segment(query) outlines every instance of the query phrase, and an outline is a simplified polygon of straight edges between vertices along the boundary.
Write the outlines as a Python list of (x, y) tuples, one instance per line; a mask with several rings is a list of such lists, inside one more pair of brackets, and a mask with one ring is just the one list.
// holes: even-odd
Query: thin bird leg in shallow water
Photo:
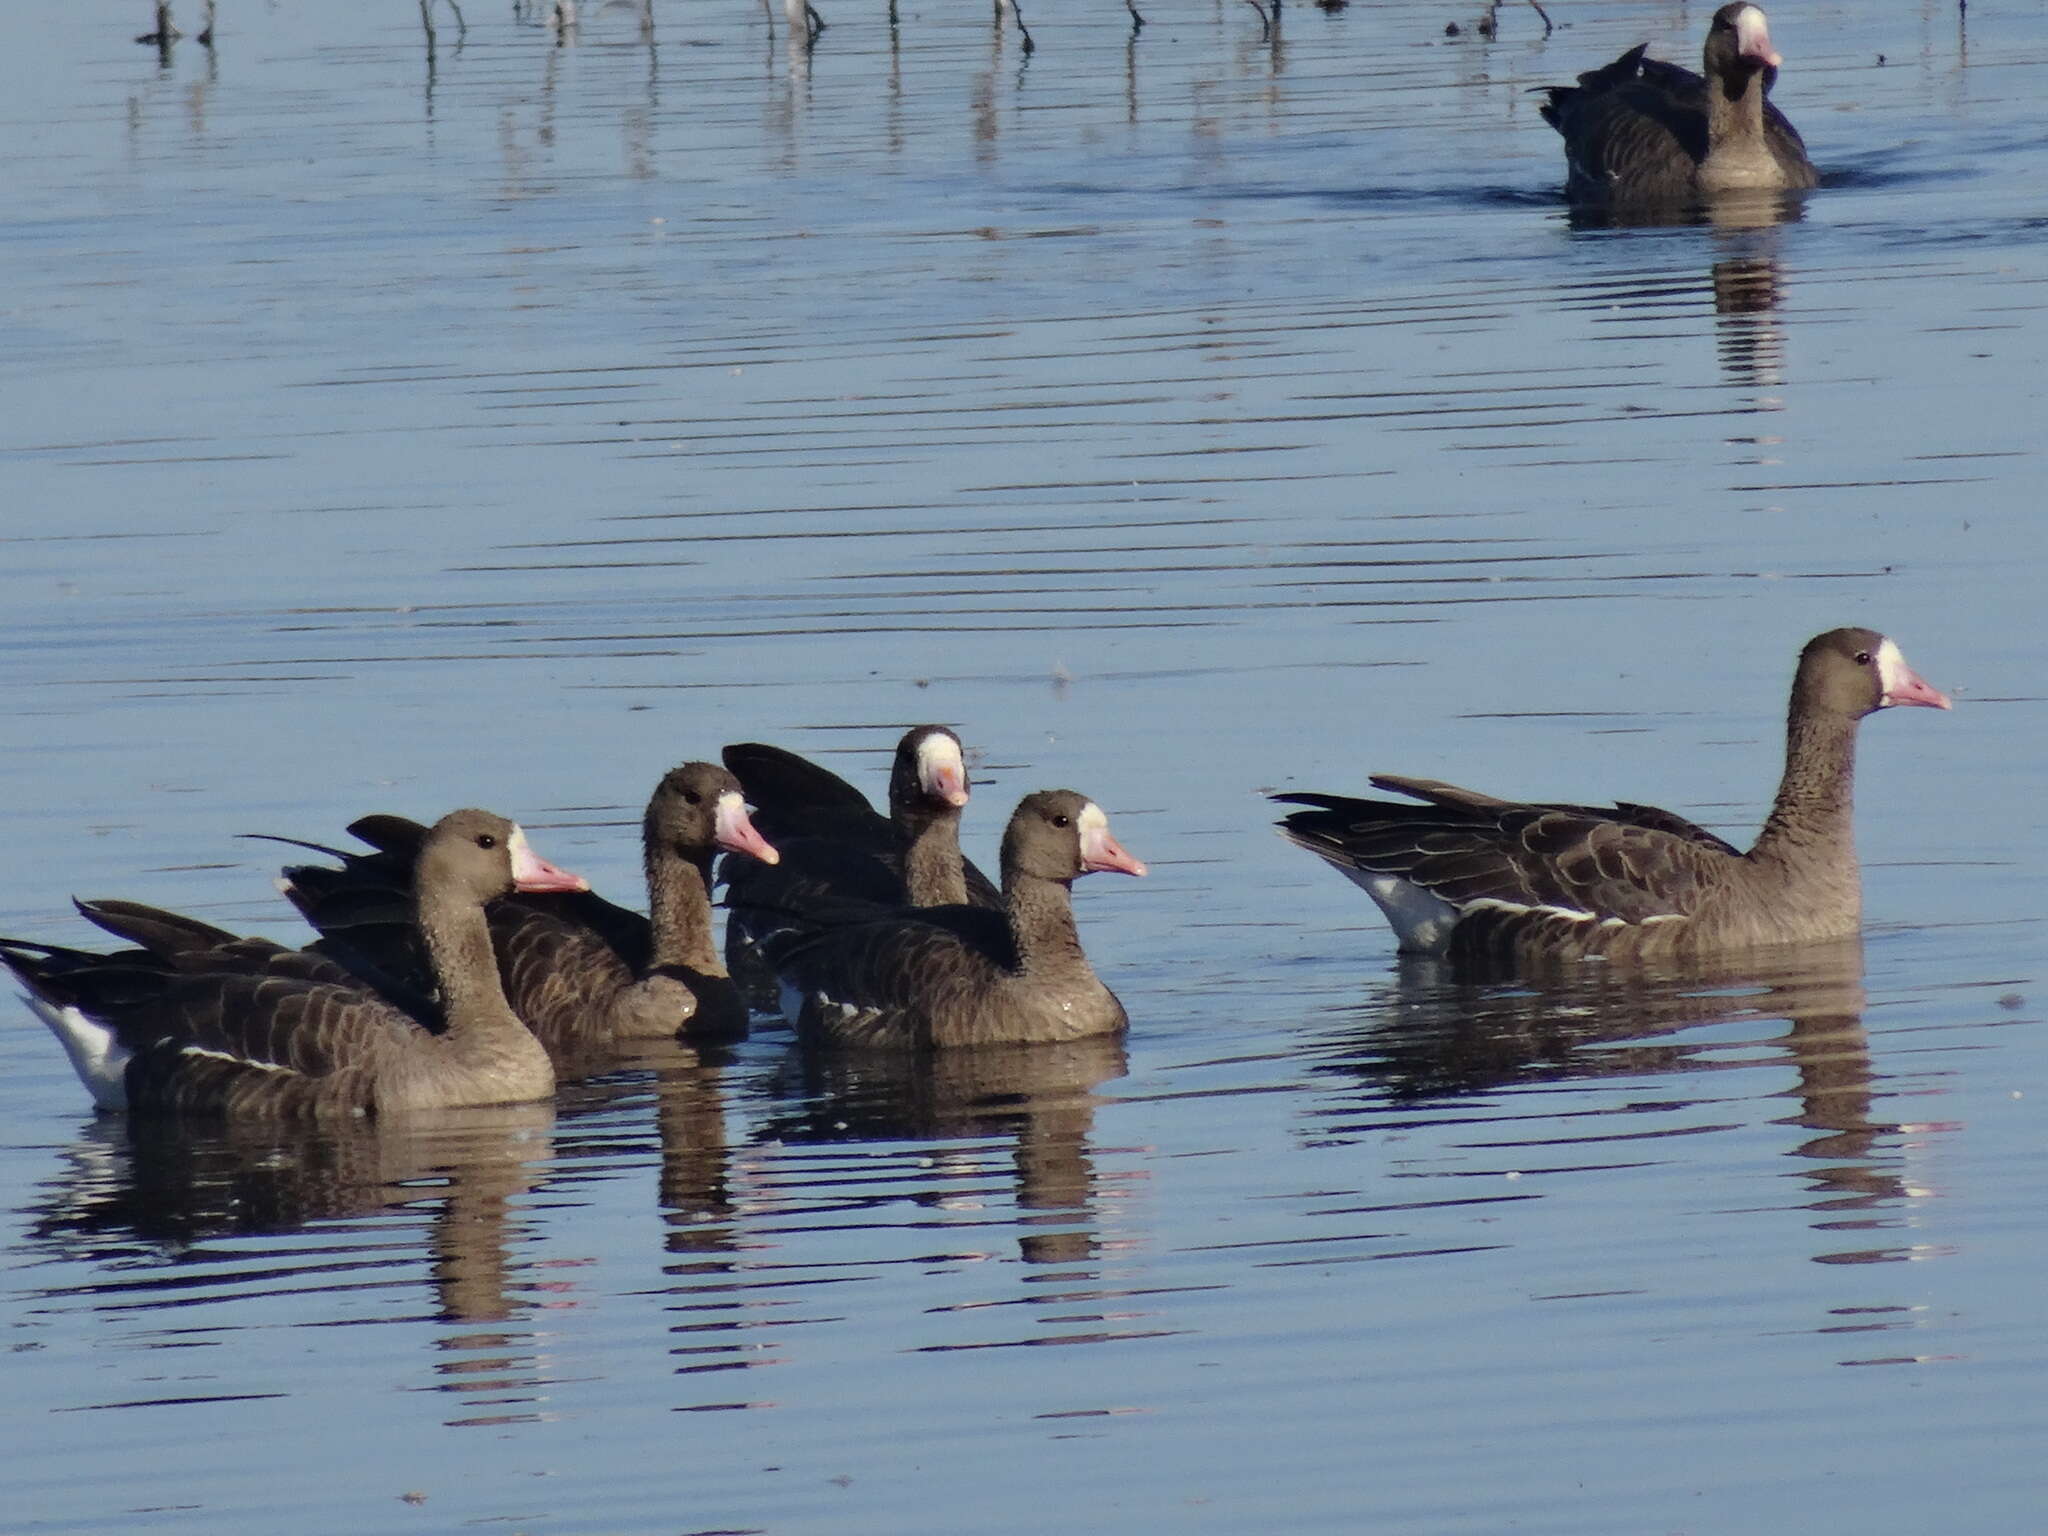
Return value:
[[(1478, 28), (1482, 35), (1489, 39), (1497, 34), (1497, 13), (1502, 0), (1489, 0), (1487, 11)], [(1553, 30), (1553, 22), (1539, 0), (1527, 0), (1543, 22), (1545, 38), (1551, 37)]]
[[(794, 34), (801, 18), (807, 43), (814, 44), (826, 26), (825, 21), (809, 0), (785, 0), (785, 11), (790, 31)], [(768, 18), (770, 34), (773, 32), (773, 0), (763, 0), (764, 15)]]
[(1133, 0), (1125, 0), (1126, 8), (1132, 19), (1134, 33), (1142, 29), (1146, 21), (1138, 11)]
[[(814, 42), (827, 25), (820, 14), (807, 0), (785, 0), (785, 9), (790, 29), (794, 32), (801, 16), (808, 41)], [(769, 32), (773, 33), (773, 0), (762, 0), (764, 13), (769, 25)]]
[(138, 44), (154, 45), (166, 50), (169, 44), (183, 35), (172, 22), (170, 0), (156, 0), (154, 7), (155, 28), (151, 32), (135, 37)]
[(997, 30), (1001, 30), (1004, 12), (1006, 8), (1014, 19), (1021, 39), (1023, 52), (1028, 55), (1035, 51), (1035, 44), (1027, 28), (1016, 0), (994, 0), (994, 17)]

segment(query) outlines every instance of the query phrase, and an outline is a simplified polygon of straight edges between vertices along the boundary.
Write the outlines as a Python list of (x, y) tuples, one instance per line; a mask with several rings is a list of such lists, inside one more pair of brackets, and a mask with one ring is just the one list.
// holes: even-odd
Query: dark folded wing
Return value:
[(1574, 194), (1589, 195), (1621, 184), (1632, 198), (1687, 199), (1697, 191), (1692, 176), (1707, 153), (1706, 85), (1703, 77), (1678, 66), (1645, 58), (1640, 46), (1604, 68), (1581, 75), (1578, 86), (1552, 88), (1542, 114), (1564, 137)]
[(606, 940), (588, 927), (520, 900), (495, 902), (489, 912), (490, 929), (507, 998), (513, 1010), (544, 1043), (568, 1043), (593, 1031), (609, 1034), (609, 1010), (621, 989), (631, 986), (637, 975)]
[[(1572, 813), (1592, 819), (1603, 819), (1667, 833), (1739, 857), (1742, 852), (1716, 834), (1672, 812), (1656, 807), (1621, 801), (1608, 808), (1564, 803), (1543, 803), (1537, 806), (1509, 801), (1439, 781), (1376, 773), (1369, 780), (1376, 787), (1411, 796), (1442, 808), (1482, 815), (1514, 810), (1539, 809)], [(1331, 797), (1301, 797), (1303, 803)]]
[(736, 743), (722, 749), (723, 764), (736, 776), (749, 803), (754, 807), (753, 820), (758, 830), (780, 849), (783, 841), (820, 836), (848, 842), (868, 853), (883, 854), (893, 850), (898, 838), (889, 820), (874, 809), (865, 795), (839, 776), (794, 753), (762, 743)]
[(1618, 807), (1612, 812), (1575, 806), (1408, 804), (1321, 795), (1288, 795), (1274, 798), (1311, 807), (1284, 817), (1280, 827), (1291, 840), (1346, 871), (1395, 876), (1461, 909), (1487, 903), (1629, 922), (1691, 915), (1717, 878), (1716, 866), (1735, 854), (1726, 843), (1686, 821), (1648, 807)]
[(220, 973), (260, 977), (271, 976), (356, 985), (362, 979), (336, 958), (316, 952), (292, 948), (265, 939), (239, 936), (188, 917), (140, 903), (117, 900), (74, 901), (79, 913), (106, 931), (140, 946), (171, 969), (189, 973)]

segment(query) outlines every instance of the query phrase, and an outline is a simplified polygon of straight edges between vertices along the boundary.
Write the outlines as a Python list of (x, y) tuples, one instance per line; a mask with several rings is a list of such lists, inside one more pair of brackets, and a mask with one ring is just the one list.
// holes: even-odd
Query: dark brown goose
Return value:
[(761, 939), (768, 958), (800, 1001), (796, 1024), (807, 1037), (835, 1045), (898, 1049), (925, 1049), (987, 1044), (1032, 1044), (1118, 1033), (1126, 1026), (1125, 1010), (1088, 964), (1079, 942), (1071, 905), (1071, 883), (1085, 873), (1108, 870), (1143, 876), (1146, 867), (1119, 847), (1100, 808), (1074, 791), (1050, 790), (1027, 795), (1011, 818), (1002, 843), (1003, 911), (956, 905), (879, 913), (865, 903), (813, 907)]
[[(892, 767), (886, 817), (876, 812), (857, 789), (827, 770), (783, 749), (758, 743), (730, 744), (721, 754), (756, 809), (757, 823), (782, 852), (790, 870), (802, 866), (807, 877), (836, 897), (921, 906), (964, 903), (995, 908), (1001, 905), (1000, 891), (961, 854), (958, 826), (971, 794), (961, 741), (954, 732), (940, 724), (912, 727), (899, 742)], [(725, 875), (731, 880), (743, 862), (728, 860)]]
[(720, 872), (727, 885), (726, 960), (732, 973), (757, 1009), (772, 1011), (776, 1004), (776, 980), (754, 945), (756, 928), (780, 926), (784, 915), (824, 902), (863, 901), (891, 908), (966, 904), (996, 910), (1003, 904), (999, 889), (961, 853), (958, 826), (971, 793), (962, 746), (956, 733), (941, 725), (919, 725), (908, 730), (897, 745), (890, 779), (887, 817), (877, 813), (859, 791), (835, 774), (795, 754), (760, 743), (730, 744), (721, 754), (757, 808), (757, 819), (784, 857), (773, 869), (747, 857), (725, 859)]
[(1860, 926), (1860, 887), (1852, 830), (1853, 763), (1857, 729), (1864, 716), (1895, 704), (1950, 708), (1950, 700), (1914, 674), (1891, 639), (1868, 629), (1843, 628), (1815, 637), (1802, 651), (1791, 693), (1785, 770), (1772, 812), (1747, 854), (1672, 812), (1624, 803), (1611, 808), (1510, 802), (1431, 781), (1375, 775), (1375, 786), (1414, 797), (1421, 805), (1304, 793), (1273, 798), (1315, 808), (1286, 816), (1280, 830), (1364, 888), (1382, 908), (1406, 952), (1440, 954), (1489, 968), (1523, 968), (1589, 957), (1688, 960), (1720, 952), (1849, 936)]
[(30, 1005), (58, 1037), (99, 1107), (267, 1118), (343, 1116), (526, 1101), (549, 1097), (556, 1081), (547, 1054), (507, 1005), (491, 954), (483, 904), (511, 890), (577, 892), (585, 883), (534, 855), (518, 825), (485, 812), (465, 809), (438, 821), (421, 843), (416, 876), (417, 919), (442, 1004), (437, 1034), (328, 957), (241, 937), (169, 913), (131, 903), (80, 903), (85, 916), (144, 947), (107, 956), (11, 940), (0, 941), (0, 956), (28, 988)]
[(1665, 206), (1695, 203), (1727, 192), (1799, 190), (1817, 186), (1818, 175), (1795, 128), (1766, 98), (1781, 61), (1771, 44), (1766, 17), (1756, 5), (1737, 0), (1714, 13), (1703, 52), (1704, 78), (1679, 66), (1645, 58), (1646, 44), (1630, 50), (1612, 64), (1581, 75), (1576, 86), (1551, 87), (1540, 114), (1564, 137), (1568, 164), (1567, 196), (1581, 204)]
[[(615, 1041), (674, 1037), (680, 1029), (692, 1040), (729, 1040), (746, 1034), (747, 1011), (721, 962), (712, 929), (711, 862), (721, 848), (772, 864), (778, 853), (753, 827), (736, 779), (718, 765), (692, 761), (663, 776), (643, 817), (643, 852), (649, 897), (647, 918), (590, 893), (509, 897), (491, 904), (487, 919), (509, 1003), (563, 1069), (582, 1068)], [(379, 851), (372, 854), (337, 853), (343, 867), (295, 866), (284, 871), (284, 892), (323, 936), (323, 947), (398, 988), (418, 991), (427, 985), (415, 932), (401, 919), (410, 903), (410, 863), (424, 829), (402, 817), (363, 817), (348, 830)]]

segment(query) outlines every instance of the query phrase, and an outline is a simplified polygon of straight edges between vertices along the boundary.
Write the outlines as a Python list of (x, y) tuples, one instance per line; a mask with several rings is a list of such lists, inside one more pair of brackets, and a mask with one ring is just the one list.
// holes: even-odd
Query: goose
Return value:
[(757, 817), (784, 857), (773, 869), (750, 857), (727, 858), (720, 869), (727, 889), (726, 960), (747, 994), (766, 1010), (774, 1008), (775, 980), (756, 950), (755, 931), (765, 910), (771, 927), (786, 913), (823, 901), (867, 901), (884, 907), (962, 905), (1001, 909), (1002, 893), (960, 850), (958, 826), (971, 792), (960, 738), (946, 726), (928, 724), (911, 727), (898, 743), (892, 767), (886, 817), (874, 810), (861, 792), (835, 774), (791, 752), (758, 742), (726, 746), (721, 756), (757, 808)]
[[(643, 852), (649, 899), (647, 918), (592, 893), (505, 897), (487, 912), (491, 936), (509, 1003), (563, 1070), (580, 1067), (618, 1041), (675, 1037), (680, 1029), (693, 1041), (732, 1040), (746, 1034), (747, 1010), (722, 963), (712, 933), (711, 861), (721, 848), (772, 865), (778, 851), (753, 827), (737, 779), (716, 764), (689, 761), (666, 773), (648, 801), (643, 821)], [(395, 987), (418, 992), (428, 985), (414, 930), (402, 920), (410, 901), (410, 866), (425, 829), (401, 816), (371, 815), (347, 829), (378, 851), (369, 855), (320, 849), (342, 859), (342, 869), (305, 865), (286, 868), (280, 888), (323, 937), (322, 946)]]
[(1611, 64), (1579, 76), (1578, 85), (1550, 87), (1540, 114), (1564, 137), (1568, 164), (1567, 196), (1578, 204), (1684, 205), (1726, 192), (1795, 190), (1816, 187), (1819, 177), (1795, 128), (1766, 98), (1782, 60), (1772, 47), (1764, 11), (1745, 0), (1737, 0), (1713, 14), (1703, 52), (1704, 78), (1676, 65), (1646, 58), (1646, 44), (1631, 49)]
[(17, 940), (0, 940), (0, 958), (26, 987), (29, 1006), (55, 1032), (98, 1108), (278, 1119), (339, 1117), (530, 1101), (550, 1097), (556, 1080), (546, 1052), (508, 1006), (491, 954), (483, 905), (508, 891), (576, 892), (588, 884), (535, 855), (517, 823), (474, 809), (452, 812), (421, 840), (415, 879), (417, 920), (442, 1004), (438, 1033), (329, 957), (243, 937), (133, 902), (78, 903), (83, 916), (143, 947), (104, 955)]
[(1843, 627), (1812, 638), (1801, 653), (1790, 697), (1785, 768), (1775, 803), (1754, 845), (1746, 853), (1673, 812), (1624, 802), (1611, 807), (1513, 802), (1431, 780), (1377, 774), (1370, 782), (1421, 804), (1300, 793), (1275, 795), (1277, 802), (1312, 807), (1289, 814), (1278, 824), (1283, 835), (1361, 885), (1385, 913), (1405, 953), (1435, 954), (1483, 967), (1523, 969), (1587, 958), (1685, 960), (1765, 945), (1835, 940), (1858, 932), (1862, 905), (1852, 830), (1853, 759), (1858, 725), (1867, 714), (1899, 704), (1949, 709), (1952, 701), (1915, 674), (1892, 639), (1869, 629)]
[(1142, 877), (1147, 868), (1118, 845), (1099, 806), (1072, 790), (1044, 790), (1023, 798), (1007, 825), (1002, 845), (1003, 911), (955, 905), (885, 912), (865, 903), (813, 906), (760, 936), (765, 954), (800, 1002), (795, 1024), (806, 1038), (829, 1045), (918, 1050), (989, 1044), (1035, 1044), (1122, 1033), (1128, 1021), (1123, 1006), (1090, 967), (1079, 942), (1071, 905), (1071, 882), (1083, 874), (1109, 870)]
[[(966, 903), (994, 908), (1002, 904), (998, 887), (961, 855), (958, 826), (971, 793), (960, 737), (944, 725), (913, 726), (899, 741), (891, 769), (887, 817), (875, 811), (860, 792), (837, 775), (791, 752), (761, 743), (736, 743), (723, 748), (722, 758), (756, 808), (757, 823), (786, 855), (787, 869), (803, 864), (809, 877), (829, 884), (833, 895), (917, 906)], [(743, 861), (727, 860), (728, 881)]]

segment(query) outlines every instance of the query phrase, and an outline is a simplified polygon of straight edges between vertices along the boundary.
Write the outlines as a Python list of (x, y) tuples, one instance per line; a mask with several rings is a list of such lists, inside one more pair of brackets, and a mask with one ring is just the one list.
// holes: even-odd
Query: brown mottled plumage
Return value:
[[(710, 863), (720, 848), (772, 857), (775, 851), (753, 830), (736, 779), (714, 763), (692, 762), (665, 774), (650, 799), (642, 824), (650, 913), (647, 918), (590, 893), (509, 897), (492, 904), (487, 917), (504, 987), (513, 1008), (562, 1068), (580, 1068), (615, 1041), (674, 1037), (680, 1029), (692, 1040), (733, 1040), (746, 1034), (747, 1012), (720, 960), (712, 932)], [(344, 867), (296, 866), (285, 870), (286, 894), (323, 936), (322, 946), (403, 989), (422, 990), (425, 981), (415, 935), (402, 918), (409, 901), (409, 854), (422, 829), (404, 818), (377, 814), (351, 824), (350, 831), (379, 851), (371, 854), (338, 854)]]
[(508, 1007), (490, 952), (483, 903), (513, 889), (574, 891), (583, 883), (532, 855), (517, 825), (483, 811), (467, 810), (444, 816), (424, 838), (418, 858), (416, 915), (442, 1004), (438, 1034), (329, 958), (235, 935), (134, 903), (80, 903), (84, 916), (143, 947), (108, 955), (0, 940), (0, 955), (30, 990), (32, 1004), (64, 1044), (101, 1107), (266, 1118), (305, 1118), (518, 1102), (549, 1097), (556, 1081), (545, 1052)]
[(1762, 945), (1839, 938), (1856, 932), (1860, 922), (1860, 891), (1851, 819), (1856, 729), (1864, 715), (1898, 703), (1948, 708), (1950, 702), (1911, 671), (1891, 640), (1868, 629), (1841, 629), (1818, 636), (1804, 647), (1791, 693), (1786, 767), (1775, 805), (1754, 846), (1746, 853), (1672, 812), (1624, 803), (1610, 808), (1506, 801), (1430, 781), (1375, 775), (1374, 785), (1413, 797), (1420, 805), (1307, 793), (1274, 796), (1280, 802), (1310, 806), (1280, 822), (1282, 833), (1361, 885), (1384, 909), (1406, 952), (1441, 953), (1483, 967), (1519, 968), (1598, 955), (1616, 959), (1687, 958)]
[(805, 1036), (834, 1045), (903, 1049), (1059, 1041), (1121, 1032), (1127, 1023), (1123, 1007), (1089, 967), (1074, 926), (1071, 881), (1096, 869), (1143, 875), (1145, 867), (1118, 846), (1099, 807), (1073, 791), (1053, 790), (1026, 796), (1010, 819), (1002, 845), (1004, 911), (957, 905), (883, 912), (865, 903), (811, 906), (762, 936), (763, 951), (802, 1003), (796, 1023)]
[(1540, 114), (1564, 137), (1568, 163), (1568, 197), (1581, 204), (1660, 206), (1690, 204), (1727, 192), (1797, 190), (1817, 186), (1818, 175), (1795, 128), (1767, 99), (1780, 61), (1771, 44), (1763, 11), (1743, 0), (1715, 12), (1703, 51), (1704, 78), (1676, 65), (1645, 58), (1645, 45), (1630, 50), (1610, 65), (1581, 75), (1576, 86), (1550, 87)]

